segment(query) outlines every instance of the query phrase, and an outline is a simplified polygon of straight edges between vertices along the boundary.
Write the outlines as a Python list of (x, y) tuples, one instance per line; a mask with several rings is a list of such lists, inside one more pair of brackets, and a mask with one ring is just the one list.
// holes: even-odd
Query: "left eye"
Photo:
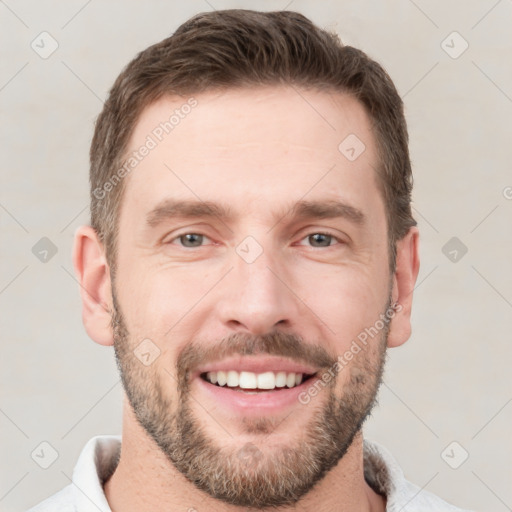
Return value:
[(305, 237), (303, 240), (308, 240), (311, 244), (311, 246), (316, 247), (328, 247), (339, 241), (334, 236), (327, 233), (314, 233)]
[(205, 239), (209, 240), (209, 238), (204, 235), (196, 233), (187, 233), (177, 237), (170, 241), (170, 243), (174, 243), (178, 239), (183, 247), (193, 248), (196, 247), (200, 247)]

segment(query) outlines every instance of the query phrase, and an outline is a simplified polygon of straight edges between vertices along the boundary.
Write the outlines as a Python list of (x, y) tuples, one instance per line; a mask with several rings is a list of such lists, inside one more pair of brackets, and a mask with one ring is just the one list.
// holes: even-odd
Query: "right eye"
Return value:
[(167, 243), (176, 245), (175, 241), (180, 241), (177, 245), (181, 245), (182, 247), (191, 248), (201, 247), (205, 239), (210, 240), (209, 238), (204, 235), (197, 233), (185, 233), (180, 235), (179, 235), (172, 239)]

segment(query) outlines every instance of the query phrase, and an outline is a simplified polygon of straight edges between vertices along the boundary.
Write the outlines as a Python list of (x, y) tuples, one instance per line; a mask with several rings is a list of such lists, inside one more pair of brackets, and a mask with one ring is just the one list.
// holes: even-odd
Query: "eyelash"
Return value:
[[(301, 241), (314, 235), (320, 235), (330, 237), (334, 240), (339, 244), (343, 244), (344, 242), (333, 234), (328, 232), (319, 231), (315, 231), (308, 234), (301, 238)], [(180, 234), (176, 236), (172, 239), (165, 243), (167, 244), (176, 245), (172, 243), (187, 235), (191, 235), (202, 236), (208, 239), (210, 238), (208, 236), (201, 233), (195, 232), (185, 232), (187, 233)], [(319, 247), (309, 246), (315, 249), (328, 248), (333, 246), (337, 244), (331, 244), (327, 246)], [(187, 247), (183, 245), (179, 244), (182, 247), (186, 249), (195, 249), (203, 246), (203, 245), (196, 247)]]

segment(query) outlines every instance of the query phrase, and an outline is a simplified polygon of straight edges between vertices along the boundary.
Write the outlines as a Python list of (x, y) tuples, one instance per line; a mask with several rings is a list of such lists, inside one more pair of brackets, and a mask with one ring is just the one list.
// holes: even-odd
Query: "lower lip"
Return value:
[(263, 391), (259, 391), (253, 394), (235, 390), (225, 386), (221, 387), (210, 383), (197, 376), (196, 380), (201, 393), (204, 393), (209, 399), (221, 404), (227, 409), (238, 414), (242, 414), (248, 416), (256, 416), (277, 414), (281, 413), (287, 409), (301, 403), (298, 396), (313, 385), (318, 378), (313, 376), (299, 385), (292, 388), (276, 388), (275, 390)]

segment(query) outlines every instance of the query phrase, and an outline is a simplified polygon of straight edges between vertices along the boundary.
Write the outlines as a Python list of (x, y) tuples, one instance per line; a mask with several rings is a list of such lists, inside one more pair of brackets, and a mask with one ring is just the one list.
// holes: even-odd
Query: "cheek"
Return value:
[(323, 273), (315, 272), (314, 278), (305, 271), (300, 273), (300, 277), (297, 281), (302, 291), (299, 295), (304, 298), (306, 303), (310, 309), (324, 324), (324, 334), (327, 340), (331, 340), (336, 352), (342, 354), (351, 343), (360, 333), (374, 325), (385, 308), (388, 298), (388, 281), (382, 277), (386, 274), (377, 269), (373, 270), (359, 265), (340, 267), (334, 271), (331, 269)]
[(186, 269), (153, 267), (130, 268), (130, 272), (125, 272), (119, 291), (122, 308), (133, 343), (146, 338), (153, 340), (164, 353), (172, 349), (170, 341), (184, 335), (183, 329), (189, 324), (191, 318), (201, 310), (202, 300), (217, 279), (214, 275), (209, 276), (196, 272), (187, 272)]

